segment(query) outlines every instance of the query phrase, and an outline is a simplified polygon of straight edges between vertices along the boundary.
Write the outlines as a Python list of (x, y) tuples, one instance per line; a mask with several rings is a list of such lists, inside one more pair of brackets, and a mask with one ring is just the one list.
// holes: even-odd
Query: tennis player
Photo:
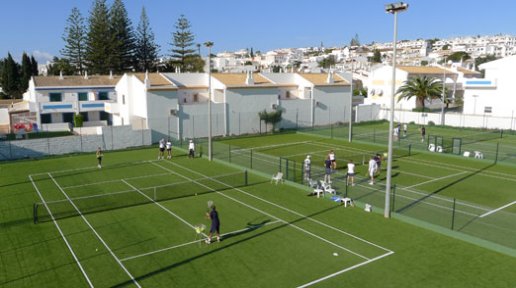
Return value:
[(370, 185), (374, 185), (374, 177), (378, 167), (377, 164), (377, 163), (374, 158), (374, 156), (371, 156), (371, 159), (369, 160), (368, 167), (368, 172), (370, 177), (370, 181), (369, 183)]
[(330, 150), (329, 154), (328, 155), (329, 158), (331, 162), (331, 168), (332, 170), (336, 170), (337, 165), (336, 164), (336, 158), (334, 150)]
[(159, 149), (158, 160), (163, 159), (164, 159), (165, 142), (166, 141), (162, 138), (159, 142)]
[(304, 180), (307, 182), (309, 182), (311, 178), (311, 156), (309, 155), (307, 155), (304, 161)]
[(331, 160), (330, 159), (329, 154), (324, 162), (325, 170), (324, 182), (325, 182), (328, 184), (332, 183), (331, 182), (332, 164)]
[(347, 164), (347, 170), (348, 168), (347, 175), (347, 185), (355, 186), (354, 180), (355, 176), (355, 164), (352, 162), (354, 161), (350, 159), (348, 163)]
[(211, 224), (209, 233), (208, 237), (205, 242), (210, 245), (213, 234), (216, 234), (217, 241), (220, 242), (220, 222), (217, 211), (215, 205), (211, 206), (211, 211), (206, 213), (207, 218), (211, 219)]
[(195, 145), (193, 141), (194, 140), (189, 140), (189, 144), (188, 149), (189, 149), (189, 153), (188, 157), (190, 158), (194, 158), (195, 152)]
[(100, 147), (98, 147), (96, 152), (96, 156), (98, 164), (98, 165), (99, 170), (102, 166), (102, 163), (103, 153)]
[(167, 155), (167, 159), (172, 159), (172, 153), (171, 148), (172, 150), (172, 144), (170, 140), (170, 138), (168, 138), (166, 144)]

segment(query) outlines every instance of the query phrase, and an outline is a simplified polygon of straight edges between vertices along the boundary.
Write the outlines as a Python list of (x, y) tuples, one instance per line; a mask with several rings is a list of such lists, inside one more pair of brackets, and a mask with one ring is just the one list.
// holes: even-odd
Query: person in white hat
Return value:
[(309, 155), (307, 155), (305, 160), (304, 161), (304, 180), (307, 182), (309, 182), (311, 178), (311, 156)]
[(189, 149), (189, 153), (188, 157), (190, 158), (194, 158), (195, 152), (195, 145), (193, 141), (194, 140), (189, 140), (189, 144), (188, 149)]

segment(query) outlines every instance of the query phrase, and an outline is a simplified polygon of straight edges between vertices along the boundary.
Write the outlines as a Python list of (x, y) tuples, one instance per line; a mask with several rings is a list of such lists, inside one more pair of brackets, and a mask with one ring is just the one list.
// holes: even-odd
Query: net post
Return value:
[(295, 160), (291, 160), (293, 161), (293, 181), (296, 182), (296, 165), (297, 167), (296, 163), (297, 164)]
[(455, 215), (456, 207), (456, 198), (453, 198), (452, 216), (451, 223), (451, 230), (454, 230)]
[(245, 170), (244, 171), (244, 186), (248, 186), (248, 173), (247, 169)]
[(282, 172), (282, 157), (279, 157), (279, 167), (278, 171), (281, 172)]
[(230, 164), (231, 162), (231, 144), (228, 145), (228, 151), (229, 149), (228, 154), (228, 160)]
[(409, 144), (408, 147), (408, 156), (411, 156), (411, 150), (412, 144)]
[(156, 193), (157, 195), (156, 191), (156, 187), (154, 187), (153, 192), (154, 195), (153, 196), (154, 201), (156, 201)]
[(38, 216), (37, 212), (38, 208), (38, 203), (34, 203), (33, 206), (33, 220), (34, 224), (37, 224), (38, 222)]

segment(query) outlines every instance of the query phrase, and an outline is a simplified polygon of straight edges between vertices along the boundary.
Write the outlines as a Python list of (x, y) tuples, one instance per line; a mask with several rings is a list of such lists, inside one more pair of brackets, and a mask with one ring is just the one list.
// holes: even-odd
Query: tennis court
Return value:
[[(299, 197), (293, 197), (290, 191), (270, 194), (271, 184), (268, 179), (236, 170), (221, 174), (220, 167), (200, 169), (193, 163), (165, 161), (143, 161), (109, 166), (103, 169), (89, 168), (51, 171), (29, 175), (30, 180), (41, 201), (34, 207), (35, 221), (40, 225), (52, 225), (57, 228), (86, 284), (90, 286), (123, 286), (152, 287), (158, 286), (199, 287), (204, 286), (227, 287), (303, 287), (318, 284), (391, 255), (394, 251), (346, 231), (343, 227), (330, 225), (323, 220), (326, 213), (332, 213), (336, 206), (326, 203), (321, 206), (309, 206), (313, 199), (304, 197), (304, 192), (297, 192)], [(210, 244), (203, 243), (208, 231), (195, 231), (203, 224), (209, 227), (209, 221), (205, 217), (208, 201), (214, 202), (221, 216), (223, 241)]]
[[(516, 230), (513, 225), (516, 221), (516, 196), (512, 188), (516, 181), (513, 176), (516, 171), (510, 166), (496, 165), (489, 161), (427, 152), (410, 151), (403, 149), (395, 149), (393, 161), (393, 186), (391, 200), (391, 209), (395, 213), (474, 236), (511, 249), (516, 249)], [(373, 186), (367, 184), (367, 162), (373, 154), (386, 152), (383, 147), (364, 144), (351, 144), (332, 139), (297, 134), (295, 135), (277, 135), (277, 140), (272, 140), (273, 136), (268, 136), (266, 142), (250, 141), (248, 145), (242, 141), (224, 141), (231, 146), (230, 153), (232, 163), (245, 164), (250, 162), (259, 169), (268, 165), (268, 172), (276, 170), (285, 172), (290, 180), (302, 183), (302, 163), (307, 154), (312, 156), (312, 179), (323, 180), (324, 170), (322, 164), (329, 151), (333, 150), (337, 156), (339, 169), (332, 175), (332, 186), (338, 193), (383, 209), (385, 201), (385, 165), (378, 177), (379, 182)], [(346, 185), (346, 162), (351, 159), (356, 165), (358, 184), (352, 187)]]

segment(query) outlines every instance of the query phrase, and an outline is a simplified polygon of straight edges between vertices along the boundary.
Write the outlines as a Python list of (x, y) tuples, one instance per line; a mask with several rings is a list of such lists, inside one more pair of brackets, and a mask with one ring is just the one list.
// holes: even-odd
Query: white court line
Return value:
[(275, 148), (285, 146), (295, 145), (302, 144), (310, 143), (312, 141), (302, 141), (298, 142), (292, 142), (279, 144), (269, 145), (260, 146), (256, 146), (245, 148), (231, 150), (232, 152), (234, 151), (238, 152), (246, 150), (253, 150), (258, 149), (256, 150), (271, 148)]
[[(197, 240), (180, 244), (160, 249), (146, 253), (141, 254), (128, 257), (121, 259), (122, 262), (139, 258), (159, 253), (178, 248), (193, 244), (200, 242), (206, 241), (206, 239), (197, 239)], [(233, 234), (243, 232), (254, 229), (257, 229), (253, 227), (248, 227), (246, 228), (229, 232), (221, 234), (219, 235), (222, 237)], [(274, 222), (269, 222), (263, 225), (264, 226), (265, 226), (281, 222), (282, 221), (272, 221)]]
[[(95, 166), (91, 166), (87, 167), (70, 169), (58, 170), (49, 171), (45, 172), (30, 174), (34, 176), (38, 175), (47, 175), (47, 173), (53, 173), (53, 174), (57, 173), (74, 172), (86, 170), (98, 170), (98, 168), (96, 164)], [(125, 163), (123, 164), (133, 164), (131, 165), (137, 164), (141, 164), (149, 162), (147, 160), (143, 160), (141, 161), (137, 161)], [(116, 167), (116, 163), (115, 165), (111, 165), (114, 167)], [(109, 165), (105, 166), (108, 167), (109, 167)]]
[(75, 209), (79, 214), (83, 220), (89, 227), (93, 232), (120, 266), (131, 279), (134, 284), (138, 287), (142, 287), (140, 285), (119, 259), (114, 253), (103, 239), (97, 232), (82, 213), (81, 212), (75, 204), (69, 197), (66, 193), (59, 185), (56, 180), (52, 177), (51, 173), (48, 173), (48, 175), (52, 180), (58, 188), (69, 201), (70, 203)]
[[(64, 189), (77, 188), (83, 187), (96, 185), (110, 183), (119, 182), (122, 180), (118, 179), (113, 180), (100, 181), (93, 183), (89, 183), (78, 185), (65, 186), (61, 187)], [(158, 174), (153, 174), (141, 176), (138, 176), (126, 178), (123, 179), (129, 179), (134, 180), (132, 179), (148, 178), (152, 177), (169, 175), (169, 173), (162, 173)]]
[[(392, 251), (386, 248), (368, 241), (350, 233), (344, 231), (336, 228), (325, 223), (307, 216), (295, 211), (282, 206), (254, 195), (243, 190), (239, 188), (235, 188), (220, 181), (218, 182), (244, 194), (276, 207), (289, 212), (300, 217), (302, 217), (325, 227), (341, 233), (351, 237), (362, 242), (376, 247), (385, 251), (392, 252)], [(193, 170), (178, 164), (170, 162), (166, 162), (175, 166), (188, 171), (192, 173), (203, 175), (205, 175), (201, 173)]]
[(36, 184), (35, 183), (32, 178), (32, 175), (29, 175), (29, 178), (32, 184), (45, 207), (51, 218), (58, 231), (65, 243), (67, 247), (71, 253), (81, 272), (85, 278), (89, 286), (93, 288), (94, 286), (88, 276), (81, 264), (78, 258), (74, 252), (70, 244), (66, 238), (60, 227), (57, 222), (46, 203)]
[(355, 265), (339, 271), (321, 278), (315, 280), (305, 284), (299, 286), (296, 288), (301, 288), (308, 287), (328, 279), (339, 275), (349, 271), (368, 264), (388, 256), (395, 253), (391, 251), (379, 256), (363, 262), (359, 263)]
[[(283, 222), (294, 228), (299, 230), (320, 240), (354, 255), (364, 259), (368, 260), (370, 259), (366, 257), (349, 249), (337, 244), (330, 241), (324, 238), (306, 230), (296, 225), (290, 223), (284, 220), (273, 215), (241, 201), (227, 195), (201, 183), (196, 183), (207, 188), (222, 196), (232, 200), (238, 203), (267, 216)], [(222, 184), (232, 189), (243, 192), (241, 189), (233, 187), (220, 181), (213, 179), (213, 180)], [(176, 172), (171, 172), (188, 179), (188, 177)], [(154, 164), (166, 170), (173, 171), (167, 168), (161, 166), (157, 164)], [(195, 173), (202, 175), (202, 173), (196, 172)], [(184, 168), (182, 169), (188, 170), (188, 168)]]
[[(121, 181), (142, 195), (168, 213), (187, 225), (188, 226), (194, 230), (196, 229), (195, 226), (188, 222), (159, 203), (157, 202), (153, 199), (146, 195), (142, 192), (136, 187), (132, 185), (123, 179)], [(206, 237), (207, 237), (207, 235), (203, 233), (201, 234)], [(158, 165), (153, 163), (151, 164), (155, 165), (160, 166)]]
[(516, 204), (516, 201), (514, 201), (498, 208), (483, 214), (478, 217), (482, 218), (489, 215), (499, 211), (508, 207), (514, 204)]
[(413, 185), (404, 187), (404, 189), (408, 189), (422, 185), (433, 182), (438, 181), (445, 179), (450, 178), (461, 175), (469, 172), (463, 172), (458, 173), (445, 176), (441, 177), (435, 178), (434, 179), (423, 182)]

